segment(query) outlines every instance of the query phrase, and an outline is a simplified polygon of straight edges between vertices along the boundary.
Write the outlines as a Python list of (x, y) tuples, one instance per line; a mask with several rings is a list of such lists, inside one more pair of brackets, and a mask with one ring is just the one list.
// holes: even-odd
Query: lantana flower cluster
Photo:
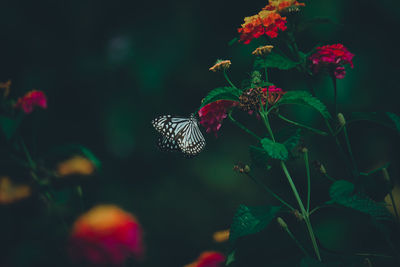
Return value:
[(332, 45), (326, 45), (321, 47), (317, 47), (315, 53), (310, 56), (311, 66), (313, 73), (317, 73), (321, 71), (325, 71), (332, 75), (338, 79), (343, 79), (346, 73), (344, 66), (349, 64), (353, 69), (353, 60), (354, 54), (350, 53), (347, 48), (340, 44), (334, 44)]
[(43, 109), (47, 109), (47, 100), (46, 96), (43, 91), (36, 90), (32, 90), (24, 95), (23, 97), (19, 98), (16, 104), (15, 103), (15, 108), (24, 110), (22, 111), (27, 114), (32, 113), (35, 107), (39, 107)]
[(183, 267), (221, 267), (223, 266), (226, 259), (226, 257), (222, 253), (214, 251), (206, 251), (201, 254), (196, 261)]
[(73, 227), (69, 242), (70, 254), (73, 259), (78, 262), (84, 262), (103, 266), (120, 266), (131, 256), (140, 261), (144, 257), (143, 235), (141, 226), (135, 217), (131, 214), (114, 205), (100, 205), (93, 208), (77, 219)]
[(251, 114), (255, 111), (259, 111), (260, 107), (260, 99), (264, 107), (267, 102), (271, 105), (275, 104), (282, 96), (285, 93), (282, 89), (272, 85), (267, 87), (262, 88), (260, 87), (247, 89), (243, 93), (239, 98), (239, 102), (230, 100), (219, 100), (208, 104), (204, 106), (199, 110), (198, 114), (200, 119), (199, 123), (206, 128), (206, 133), (214, 132), (216, 137), (218, 132), (222, 125), (222, 121), (228, 116), (227, 114), (232, 107), (239, 106), (243, 110)]
[(272, 38), (276, 38), (278, 35), (278, 30), (284, 31), (287, 29), (286, 22), (287, 18), (280, 15), (280, 11), (288, 7), (293, 6), (302, 6), (306, 5), (297, 1), (291, 0), (287, 1), (279, 0), (273, 0), (275, 1), (270, 1), (268, 5), (263, 8), (258, 14), (244, 18), (244, 22), (238, 30), (238, 32), (240, 35), (240, 41), (246, 44), (250, 43), (252, 39), (258, 38), (264, 34)]

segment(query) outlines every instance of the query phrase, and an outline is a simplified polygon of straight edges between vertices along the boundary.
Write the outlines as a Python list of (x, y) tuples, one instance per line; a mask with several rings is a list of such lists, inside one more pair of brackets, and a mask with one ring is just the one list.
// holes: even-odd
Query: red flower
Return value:
[(353, 68), (353, 64), (352, 60), (355, 54), (350, 53), (347, 48), (340, 44), (335, 44), (333, 45), (328, 45), (321, 47), (317, 47), (317, 52), (310, 56), (309, 60), (310, 60), (312, 64), (311, 68), (314, 73), (318, 73), (321, 70), (326, 70), (329, 74), (334, 75), (338, 79), (343, 79), (346, 73), (344, 66), (348, 64)]
[[(273, 85), (267, 88), (263, 88), (262, 91), (264, 95), (265, 99), (268, 95), (268, 103), (269, 105), (273, 105), (280, 100), (280, 99), (285, 92), (280, 88), (277, 87)], [(263, 104), (265, 104), (265, 100), (263, 100)]]
[(213, 251), (209, 251), (207, 252), (203, 252), (196, 261), (192, 263), (185, 266), (183, 267), (222, 267), (226, 259), (226, 257), (221, 253)]
[(222, 125), (222, 121), (227, 117), (227, 111), (233, 106), (237, 105), (237, 102), (228, 100), (218, 100), (208, 104), (204, 106), (199, 110), (198, 114), (200, 118), (199, 122), (202, 126), (206, 128), (206, 132), (209, 133), (212, 131), (214, 132), (216, 136), (218, 131)]
[(266, 10), (261, 10), (258, 14), (250, 17), (246, 17), (244, 20), (244, 24), (242, 24), (238, 31), (241, 34), (240, 39), (244, 44), (248, 44), (252, 39), (257, 38), (265, 34), (272, 38), (276, 38), (278, 35), (278, 30), (284, 31), (287, 29), (286, 25), (286, 17), (281, 17), (281, 15), (274, 11)]
[(137, 259), (141, 259), (144, 254), (144, 250), (142, 242), (142, 228), (134, 216), (113, 205), (100, 205), (93, 208), (78, 218), (74, 224), (69, 243), (70, 253), (72, 259), (79, 262), (85, 262), (97, 265), (108, 265), (115, 266), (123, 264), (128, 257), (132, 255)]
[(22, 97), (18, 99), (17, 103), (15, 104), (15, 108), (19, 108), (21, 109), (27, 114), (31, 113), (36, 106), (46, 109), (47, 107), (47, 98), (43, 91), (33, 90), (26, 94)]

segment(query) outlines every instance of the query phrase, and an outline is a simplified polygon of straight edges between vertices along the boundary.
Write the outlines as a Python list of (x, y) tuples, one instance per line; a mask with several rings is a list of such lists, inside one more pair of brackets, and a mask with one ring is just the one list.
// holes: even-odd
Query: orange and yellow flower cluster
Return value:
[(244, 22), (238, 30), (240, 37), (240, 41), (246, 44), (250, 43), (251, 39), (258, 38), (264, 34), (272, 38), (276, 38), (278, 35), (278, 30), (284, 31), (287, 29), (286, 22), (286, 17), (281, 16), (280, 12), (285, 9), (292, 6), (304, 6), (304, 3), (300, 3), (295, 0), (270, 0), (268, 5), (263, 8), (258, 14), (248, 17), (244, 17)]

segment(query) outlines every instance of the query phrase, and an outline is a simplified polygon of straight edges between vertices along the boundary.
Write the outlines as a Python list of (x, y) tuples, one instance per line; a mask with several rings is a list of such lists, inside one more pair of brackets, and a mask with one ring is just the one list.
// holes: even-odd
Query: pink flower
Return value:
[(226, 257), (221, 253), (213, 251), (206, 251), (208, 252), (203, 252), (196, 261), (190, 264), (183, 266), (186, 267), (221, 267), (223, 266), (226, 259)]
[(124, 211), (118, 207), (113, 205), (98, 205), (79, 217), (74, 224), (70, 238), (69, 246), (69, 250), (71, 258), (76, 261), (89, 263), (94, 265), (115, 266), (122, 265), (131, 255), (140, 260), (144, 254), (144, 250), (142, 240), (142, 229), (136, 218), (131, 214)]
[(237, 105), (237, 102), (228, 100), (218, 100), (208, 104), (204, 106), (199, 110), (198, 114), (200, 118), (199, 122), (202, 126), (206, 128), (206, 132), (209, 133), (212, 131), (214, 132), (216, 137), (218, 131), (222, 125), (222, 121), (227, 117), (227, 111), (232, 107)]
[(343, 79), (346, 73), (344, 66), (348, 64), (353, 68), (353, 64), (352, 60), (355, 54), (350, 53), (347, 48), (340, 44), (334, 44), (332, 45), (328, 45), (321, 47), (317, 47), (317, 52), (310, 56), (309, 60), (310, 60), (312, 64), (311, 68), (314, 73), (318, 73), (321, 69), (328, 72), (330, 75), (334, 75), (338, 79)]
[(24, 95), (23, 97), (19, 98), (17, 102), (14, 107), (17, 108), (21, 109), (25, 112), (24, 113), (28, 114), (32, 112), (36, 106), (46, 109), (47, 107), (47, 98), (43, 91), (33, 90)]

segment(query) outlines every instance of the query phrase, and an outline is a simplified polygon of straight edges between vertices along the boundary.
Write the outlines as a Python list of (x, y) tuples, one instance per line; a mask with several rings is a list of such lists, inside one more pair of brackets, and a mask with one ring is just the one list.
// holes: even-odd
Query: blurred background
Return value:
[[(249, 162), (248, 145), (256, 145), (255, 141), (226, 121), (216, 138), (211, 134), (206, 134), (207, 148), (195, 159), (160, 153), (155, 146), (157, 135), (149, 122), (157, 116), (164, 114), (188, 115), (199, 107), (201, 99), (212, 89), (226, 84), (222, 75), (208, 70), (218, 58), (232, 60), (230, 75), (235, 84), (249, 77), (254, 59), (250, 53), (263, 41), (228, 46), (229, 41), (238, 36), (237, 31), (245, 16), (253, 15), (266, 5), (267, 1), (185, 1), (181, 0), (148, 2), (118, 0), (114, 1), (20, 1), (2, 0), (0, 4), (0, 30), (2, 37), (0, 44), (0, 81), (12, 80), (11, 95), (15, 98), (32, 89), (44, 90), (48, 97), (48, 110), (35, 114), (26, 141), (34, 157), (42, 156), (53, 147), (67, 143), (79, 143), (89, 148), (102, 161), (102, 173), (83, 185), (84, 210), (101, 203), (114, 203), (135, 214), (144, 228), (147, 256), (143, 266), (183, 266), (197, 257), (201, 251), (213, 249), (224, 251), (224, 245), (213, 243), (212, 232), (229, 228), (234, 213), (239, 204), (258, 205), (275, 202), (245, 177), (233, 172), (233, 165), (239, 161)], [(297, 36), (300, 50), (308, 52), (317, 44), (343, 43), (354, 55), (354, 69), (348, 69), (346, 78), (338, 81), (339, 111), (390, 111), (398, 114), (400, 59), (396, 34), (400, 26), (400, 3), (387, 0), (378, 1), (310, 0), (302, 13), (307, 17), (328, 17), (338, 24), (317, 25)], [(57, 259), (56, 247), (64, 247), (59, 221), (55, 215), (44, 220), (44, 214), (36, 214), (28, 203), (17, 209), (6, 209), (1, 215), (1, 258), (11, 266), (48, 266)], [(349, 130), (357, 162), (362, 171), (369, 171), (389, 161), (393, 163), (390, 170), (395, 176), (399, 173), (397, 168), (399, 143), (397, 134), (386, 129), (360, 123)], [(333, 143), (321, 138), (307, 137), (304, 144), (309, 147), (311, 160), (323, 161), (331, 175), (344, 179)], [(296, 72), (271, 71), (270, 80), (285, 91), (301, 89), (307, 90), (307, 85)], [(317, 94), (328, 106), (332, 107), (332, 88), (329, 78), (319, 78), (314, 81)], [(315, 111), (305, 109), (291, 114), (291, 118), (323, 129), (324, 125)], [(288, 189), (282, 174), (278, 168), (263, 180), (282, 194)], [(315, 176), (315, 202), (323, 200), (327, 195), (327, 186)], [(300, 188), (304, 185), (305, 173), (301, 163), (291, 165)], [(64, 213), (68, 222), (73, 222), (81, 211), (67, 208)], [(238, 118), (261, 133), (254, 118), (245, 115)], [(287, 199), (295, 203), (289, 194)]]

